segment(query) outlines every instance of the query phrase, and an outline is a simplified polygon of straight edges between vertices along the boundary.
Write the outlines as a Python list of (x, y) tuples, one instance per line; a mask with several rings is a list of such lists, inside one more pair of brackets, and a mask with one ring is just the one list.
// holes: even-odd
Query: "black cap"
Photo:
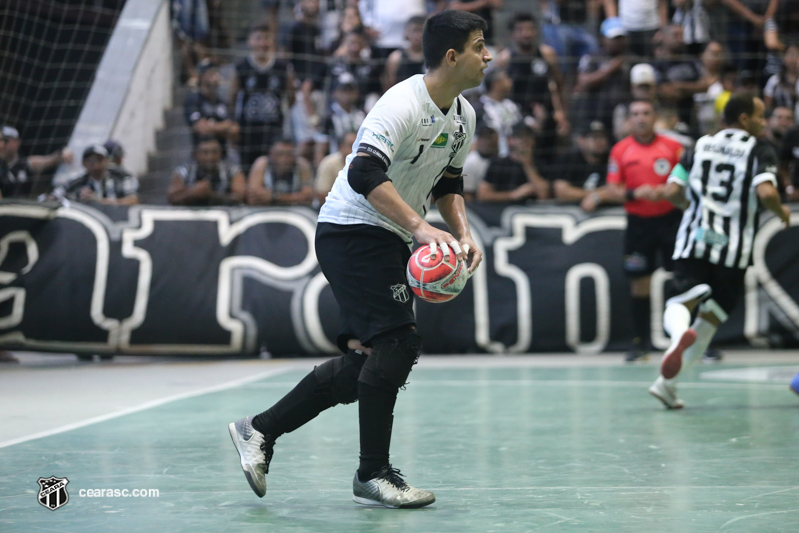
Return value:
[(586, 136), (594, 133), (598, 133), (607, 134), (607, 130), (603, 122), (598, 120), (594, 120), (581, 124), (577, 131), (578, 135), (582, 136)]
[(120, 158), (124, 156), (124, 150), (121, 144), (113, 140), (109, 140), (104, 143), (103, 147), (105, 148), (108, 153), (109, 157), (116, 158)]
[(210, 70), (218, 68), (217, 64), (211, 60), (206, 58), (199, 62), (196, 68), (198, 77), (201, 77)]
[(88, 157), (92, 155), (98, 155), (104, 158), (108, 158), (108, 152), (104, 146), (99, 144), (94, 144), (96, 145), (91, 145), (84, 150), (82, 158), (85, 160)]

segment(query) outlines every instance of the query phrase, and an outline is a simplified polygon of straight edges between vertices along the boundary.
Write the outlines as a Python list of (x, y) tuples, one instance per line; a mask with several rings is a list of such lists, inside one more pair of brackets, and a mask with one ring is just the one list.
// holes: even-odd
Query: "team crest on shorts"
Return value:
[(67, 504), (69, 500), (69, 496), (65, 486), (70, 482), (67, 478), (59, 478), (52, 476), (49, 478), (39, 478), (38, 482), (40, 486), (40, 490), (38, 494), (38, 502), (43, 506), (53, 511)]
[(390, 287), (393, 294), (393, 299), (401, 303), (406, 303), (409, 299), (409, 294), (407, 288), (405, 284), (397, 284)]
[(671, 165), (668, 159), (663, 158), (659, 158), (654, 162), (654, 166), (653, 168), (655, 173), (660, 176), (664, 176), (668, 174), (671, 169)]

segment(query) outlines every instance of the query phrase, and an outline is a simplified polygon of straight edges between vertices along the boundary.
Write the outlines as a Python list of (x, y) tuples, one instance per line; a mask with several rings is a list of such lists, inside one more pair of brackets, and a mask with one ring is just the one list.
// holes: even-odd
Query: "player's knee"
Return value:
[(728, 318), (728, 314), (721, 306), (721, 305), (712, 298), (710, 298), (703, 302), (699, 307), (699, 314), (707, 319), (712, 323), (717, 326), (725, 322)]
[(405, 327), (388, 333), (377, 338), (372, 342), (373, 354), (367, 358), (360, 375), (359, 380), (371, 386), (395, 391), (405, 384), (413, 366), (418, 360), (421, 348), (421, 339), (413, 327)]
[(337, 403), (347, 404), (358, 400), (358, 378), (368, 355), (361, 352), (350, 350), (343, 356), (329, 360), (313, 369), (317, 383), (315, 393), (323, 395), (328, 395)]

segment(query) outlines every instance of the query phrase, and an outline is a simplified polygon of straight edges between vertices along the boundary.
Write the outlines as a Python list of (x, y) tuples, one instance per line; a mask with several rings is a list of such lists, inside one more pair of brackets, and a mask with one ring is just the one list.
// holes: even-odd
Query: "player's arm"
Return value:
[(754, 176), (752, 180), (752, 184), (755, 188), (761, 204), (765, 208), (771, 211), (785, 223), (786, 227), (790, 225), (790, 208), (786, 205), (782, 204), (777, 186), (777, 179), (776, 175), (778, 162), (776, 153), (772, 147), (760, 141), (754, 150), (754, 155), (757, 162), (756, 168), (753, 169)]
[(72, 152), (68, 148), (64, 148), (48, 155), (40, 156), (30, 156), (28, 159), (28, 164), (31, 171), (36, 174), (56, 166), (62, 162), (71, 163), (73, 158)]
[[(350, 165), (347, 172), (348, 181), (352, 189), (356, 192), (363, 195), (378, 212), (411, 233), (419, 243), (440, 246), (448, 256), (450, 243), (457, 241), (452, 235), (436, 228), (429, 224), (410, 207), (400, 196), (387, 174), (388, 165), (378, 157), (365, 152), (359, 152)], [(458, 259), (466, 261), (466, 255), (461, 248), (460, 253), (455, 250)]]
[(444, 172), (443, 176), (433, 188), (432, 193), (435, 204), (451, 232), (459, 242), (464, 252), (470, 257), (469, 264), (469, 273), (473, 272), (482, 261), (482, 251), (478, 249), (472, 237), (466, 213), (463, 192), (463, 185), (462, 168), (450, 168)]

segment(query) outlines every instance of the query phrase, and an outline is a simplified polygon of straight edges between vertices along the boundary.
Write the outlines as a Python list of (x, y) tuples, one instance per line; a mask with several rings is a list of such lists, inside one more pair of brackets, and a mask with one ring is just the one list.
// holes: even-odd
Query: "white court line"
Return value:
[(238, 379), (217, 385), (146, 402), (136, 406), (126, 408), (109, 413), (66, 425), (50, 430), (6, 441), (0, 443), (0, 448), (3, 448), (30, 441), (55, 435), (138, 412), (180, 400), (229, 389), (245, 384), (281, 374), (294, 369), (290, 366), (283, 368), (275, 369), (248, 377)]
[[(411, 380), (407, 386), (409, 390), (415, 387), (451, 387), (506, 386), (554, 386), (587, 387), (623, 387), (634, 388), (649, 387), (653, 381), (608, 381), (586, 380), (527, 380)], [(771, 389), (780, 390), (788, 388), (788, 384), (751, 382), (743, 383), (721, 383), (679, 382), (679, 388), (706, 389), (749, 389), (756, 386)], [(269, 388), (282, 388), (294, 386), (296, 382), (272, 382), (260, 384), (254, 384), (247, 387), (252, 389)]]

